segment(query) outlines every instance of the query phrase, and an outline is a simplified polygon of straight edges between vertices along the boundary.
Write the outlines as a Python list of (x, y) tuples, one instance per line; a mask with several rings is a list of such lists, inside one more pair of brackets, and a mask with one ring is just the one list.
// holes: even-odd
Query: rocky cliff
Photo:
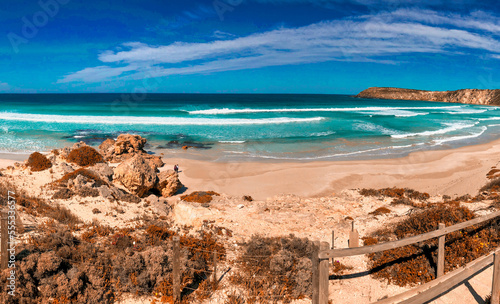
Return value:
[(477, 104), (484, 105), (500, 105), (500, 89), (492, 90), (469, 89), (465, 89), (454, 91), (429, 91), (397, 88), (375, 87), (371, 87), (359, 93), (356, 97), (365, 98), (390, 99), (403, 100), (412, 100), (433, 101), (455, 103)]

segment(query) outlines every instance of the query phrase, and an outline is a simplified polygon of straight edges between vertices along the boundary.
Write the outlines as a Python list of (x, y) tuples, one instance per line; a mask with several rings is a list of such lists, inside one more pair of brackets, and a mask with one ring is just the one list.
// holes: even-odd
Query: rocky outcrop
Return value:
[(104, 163), (99, 163), (89, 167), (89, 171), (90, 170), (94, 172), (100, 177), (107, 182), (112, 181), (113, 175), (114, 174), (113, 170), (108, 164)]
[(147, 160), (150, 165), (155, 171), (164, 165), (163, 162), (159, 156), (148, 154), (144, 149), (147, 140), (138, 135), (122, 134), (118, 136), (116, 141), (112, 139), (105, 140), (98, 148), (106, 161), (117, 163), (130, 159), (136, 155), (140, 155)]
[(163, 197), (169, 197), (175, 195), (177, 191), (181, 189), (183, 186), (178, 177), (178, 173), (172, 170), (165, 170), (167, 171), (159, 172), (158, 177), (159, 181), (156, 187), (157, 190), (161, 193)]
[(397, 88), (377, 87), (371, 87), (359, 93), (356, 97), (365, 98), (390, 99), (401, 100), (409, 100), (432, 101), (454, 103), (476, 104), (483, 105), (500, 105), (500, 89), (494, 90), (465, 89), (454, 91), (429, 91)]
[(150, 165), (148, 161), (143, 158), (140, 154), (136, 154), (136, 155), (117, 166), (114, 170), (114, 181), (120, 183), (132, 193), (141, 197), (156, 185), (157, 181), (157, 177), (156, 173)]

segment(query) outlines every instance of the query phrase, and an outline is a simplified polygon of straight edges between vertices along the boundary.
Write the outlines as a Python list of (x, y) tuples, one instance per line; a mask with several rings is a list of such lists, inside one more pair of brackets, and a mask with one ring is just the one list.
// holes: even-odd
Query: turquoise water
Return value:
[(346, 95), (333, 95), (187, 94), (152, 94), (142, 95), (118, 94), (0, 94), (0, 152), (21, 152), (44, 151), (78, 141), (84, 141), (95, 146), (107, 138), (114, 138), (121, 133), (135, 133), (146, 137), (149, 142), (148, 149), (177, 153), (183, 145), (197, 146), (196, 153), (210, 155), (213, 160), (257, 160), (262, 159), (293, 160), (364, 159), (402, 156), (414, 151), (451, 148), (490, 141), (500, 137), (500, 111), (495, 107), (412, 101), (398, 101), (354, 98)]

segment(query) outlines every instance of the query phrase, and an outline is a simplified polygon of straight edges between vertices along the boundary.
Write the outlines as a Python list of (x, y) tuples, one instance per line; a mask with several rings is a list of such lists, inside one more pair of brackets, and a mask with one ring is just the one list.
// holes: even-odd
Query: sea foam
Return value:
[(129, 116), (114, 116), (58, 115), (30, 114), (13, 113), (4, 112), (0, 114), (0, 120), (37, 122), (54, 123), (90, 124), (126, 125), (247, 125), (270, 124), (302, 123), (309, 122), (317, 122), (326, 119), (322, 117), (300, 118), (279, 117), (275, 118), (249, 119), (220, 119), (198, 118), (170, 117), (151, 117)]

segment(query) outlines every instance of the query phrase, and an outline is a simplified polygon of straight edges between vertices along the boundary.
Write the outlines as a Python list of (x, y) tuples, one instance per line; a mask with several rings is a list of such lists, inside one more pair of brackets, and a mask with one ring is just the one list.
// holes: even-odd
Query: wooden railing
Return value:
[[(421, 303), (435, 298), (441, 294), (445, 293), (464, 281), (489, 267), (494, 264), (493, 280), (492, 285), (492, 296), (491, 303), (498, 303), (500, 290), (500, 248), (496, 248), (495, 252), (483, 257), (477, 259), (467, 264), (463, 267), (457, 269), (444, 275), (445, 239), (446, 234), (453, 232), (478, 224), (485, 222), (500, 216), (500, 210), (488, 215), (447, 227), (444, 224), (440, 223), (437, 230), (399, 240), (368, 246), (338, 249), (329, 249), (330, 245), (326, 242), (315, 242), (314, 249), (311, 257), (312, 261), (313, 289), (313, 304), (327, 304), (329, 299), (328, 291), (329, 275), (328, 271), (329, 259), (374, 253), (419, 243), (434, 238), (438, 238), (438, 254), (436, 275), (436, 279), (404, 293), (382, 300), (376, 303), (382, 304), (397, 303)], [(357, 244), (357, 240), (350, 240), (349, 244)]]

